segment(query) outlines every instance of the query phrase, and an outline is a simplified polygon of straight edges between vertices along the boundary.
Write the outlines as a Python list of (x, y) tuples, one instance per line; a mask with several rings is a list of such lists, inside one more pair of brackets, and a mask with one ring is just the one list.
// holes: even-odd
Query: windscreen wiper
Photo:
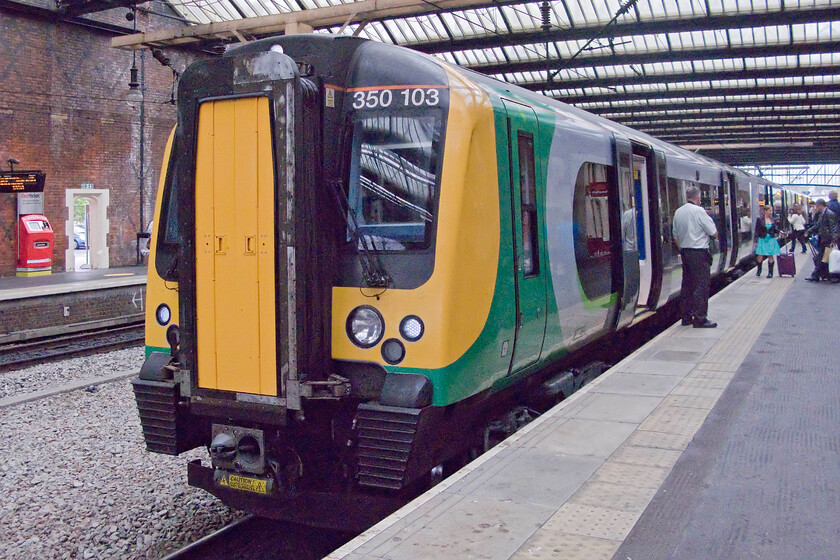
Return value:
[(346, 223), (351, 236), (354, 248), (359, 258), (363, 277), (369, 287), (388, 287), (391, 280), (383, 268), (377, 257), (373, 253), (368, 236), (360, 233), (360, 229), (356, 220), (354, 212), (350, 208), (349, 201), (340, 180), (335, 180), (331, 182), (339, 211)]
[[(391, 279), (384, 270), (378, 258), (374, 255), (367, 236), (360, 233), (355, 214), (351, 209), (348, 196), (343, 187), (342, 181), (338, 179), (330, 182), (336, 201), (338, 210), (347, 226), (356, 252), (359, 258), (363, 278), (369, 287), (386, 288), (390, 285)], [(343, 173), (349, 169), (347, 160), (348, 156), (347, 143), (352, 134), (352, 122), (346, 122), (343, 127), (339, 148), (340, 157), (339, 174)]]

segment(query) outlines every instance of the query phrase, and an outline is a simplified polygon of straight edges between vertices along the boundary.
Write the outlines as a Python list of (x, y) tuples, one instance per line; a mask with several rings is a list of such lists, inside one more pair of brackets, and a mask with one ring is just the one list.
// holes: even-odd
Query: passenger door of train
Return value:
[(504, 103), (507, 113), (511, 195), (512, 239), (515, 268), (516, 327), (510, 371), (515, 372), (534, 363), (539, 359), (543, 344), (546, 322), (546, 286), (545, 275), (548, 268), (542, 257), (543, 243), (540, 234), (544, 218), (537, 210), (544, 207), (543, 195), (544, 188), (537, 188), (537, 177), (544, 177), (544, 173), (538, 167), (538, 153), (539, 128), (535, 112), (531, 108), (506, 99)]
[(633, 157), (631, 143), (626, 139), (615, 136), (615, 154), (618, 195), (617, 199), (620, 230), (620, 247), (613, 246), (613, 291), (620, 293), (613, 323), (617, 329), (631, 323), (635, 316), (640, 284), (640, 274), (639, 251), (637, 244), (637, 213), (634, 194), (633, 171)]

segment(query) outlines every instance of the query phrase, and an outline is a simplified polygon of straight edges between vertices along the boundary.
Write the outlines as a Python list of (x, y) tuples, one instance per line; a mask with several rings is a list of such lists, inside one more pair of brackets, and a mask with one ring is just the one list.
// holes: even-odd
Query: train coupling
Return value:
[(256, 474), (263, 474), (266, 470), (264, 435), (263, 430), (218, 424), (212, 424), (212, 438), (209, 451), (213, 466), (220, 469), (225, 469)]
[(212, 439), (209, 449), (213, 467), (213, 482), (218, 487), (264, 495), (270, 495), (275, 491), (276, 481), (272, 473), (266, 474), (265, 440), (263, 430), (218, 424), (212, 424)]

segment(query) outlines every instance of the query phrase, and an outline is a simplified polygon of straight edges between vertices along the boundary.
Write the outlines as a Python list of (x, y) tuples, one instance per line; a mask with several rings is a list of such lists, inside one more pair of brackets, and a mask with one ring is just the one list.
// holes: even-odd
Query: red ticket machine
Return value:
[(18, 228), (18, 245), (17, 276), (29, 276), (46, 275), (51, 273), (54, 236), (54, 232), (45, 216), (38, 214), (28, 214), (20, 217)]

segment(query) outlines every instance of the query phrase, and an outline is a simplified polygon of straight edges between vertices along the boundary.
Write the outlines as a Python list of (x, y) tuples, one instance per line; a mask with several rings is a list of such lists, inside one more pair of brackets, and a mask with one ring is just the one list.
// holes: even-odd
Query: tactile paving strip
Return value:
[(678, 450), (682, 451), (687, 447), (693, 437), (693, 434), (678, 434), (637, 430), (627, 439), (626, 444), (631, 445), (645, 447), (668, 449)]
[(551, 532), (547, 531), (541, 533), (525, 543), (511, 558), (515, 560), (556, 560), (560, 558), (580, 558), (588, 560), (610, 560), (620, 545), (620, 541), (603, 539), (561, 532)]
[(644, 510), (657, 491), (657, 488), (648, 488), (628, 486), (622, 486), (605, 482), (587, 482), (569, 501), (569, 503), (588, 505), (631, 512), (638, 512)]
[(620, 463), (613, 461), (609, 461), (594, 473), (590, 480), (594, 482), (605, 482), (622, 486), (629, 486), (647, 488), (658, 488), (670, 472), (670, 468), (653, 467)]
[(540, 533), (562, 532), (610, 540), (622, 540), (632, 527), (640, 516), (641, 512), (628, 512), (614, 509), (582, 504), (567, 503), (559, 509), (557, 513), (548, 520), (540, 532), (534, 535), (536, 539)]
[(658, 449), (647, 447), (628, 445), (624, 445), (611, 456), (610, 460), (620, 463), (625, 463), (644, 466), (666, 468), (670, 468), (674, 465), (681, 455), (681, 451), (670, 449)]
[(709, 411), (701, 409), (669, 406), (661, 406), (656, 410), (640, 425), (639, 429), (644, 430), (687, 435), (693, 435), (705, 421)]
[(692, 408), (698, 408), (707, 410), (711, 410), (717, 402), (718, 398), (717, 396), (700, 396), (678, 395), (670, 394), (663, 402), (663, 406), (668, 406)]

